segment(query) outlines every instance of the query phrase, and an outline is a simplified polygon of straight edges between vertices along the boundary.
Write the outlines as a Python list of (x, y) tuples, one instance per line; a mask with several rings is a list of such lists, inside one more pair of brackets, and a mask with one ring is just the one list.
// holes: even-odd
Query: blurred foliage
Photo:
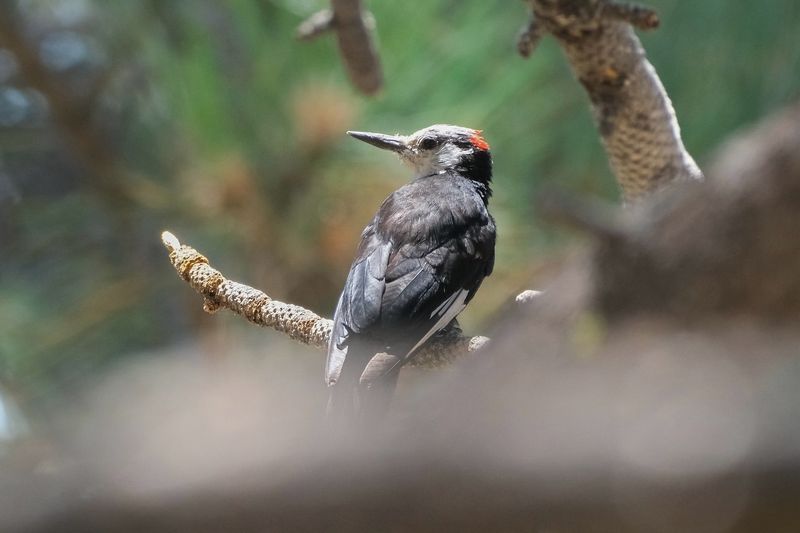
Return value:
[[(345, 138), (345, 129), (407, 132), (441, 121), (482, 128), (492, 144), (496, 170), (493, 206), (500, 230), (497, 267), (463, 321), (474, 328), (541, 271), (554, 266), (566, 236), (537, 221), (533, 199), (547, 182), (614, 200), (617, 194), (582, 92), (552, 40), (546, 39), (527, 63), (514, 54), (515, 34), (528, 17), (523, 4), (456, 0), (416, 2), (372, 2), (387, 82), (383, 95), (368, 101), (349, 88), (330, 36), (306, 44), (294, 41), (296, 24), (326, 3), (318, 0), (195, 0), (112, 2), (85, 0), (21, 0), (2, 3), (0, 14), (22, 38), (15, 49), (0, 49), (0, 379), (30, 398), (72, 385), (112, 360), (193, 337), (207, 339), (209, 353), (220, 352), (219, 335), (235, 335), (247, 326), (228, 318), (203, 316), (199, 299), (175, 277), (157, 237), (164, 227), (204, 252), (229, 276), (265, 289), (268, 293), (330, 314), (359, 234), (383, 197), (409, 177), (391, 157)], [(662, 16), (662, 28), (641, 38), (675, 104), (688, 148), (700, 160), (729, 132), (796, 98), (800, 89), (800, 5), (794, 0), (775, 0), (757, 5), (723, 0), (651, 0)], [(36, 79), (23, 57), (40, 62), (49, 84)]]

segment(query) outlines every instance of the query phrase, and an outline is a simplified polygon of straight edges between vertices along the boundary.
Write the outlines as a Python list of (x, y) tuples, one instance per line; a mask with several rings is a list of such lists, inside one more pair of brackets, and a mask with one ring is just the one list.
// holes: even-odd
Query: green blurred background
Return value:
[[(266, 290), (269, 294), (330, 316), (361, 229), (386, 195), (409, 178), (395, 158), (345, 137), (346, 129), (407, 133), (436, 122), (482, 128), (493, 149), (496, 173), (492, 208), (499, 226), (497, 268), (462, 321), (471, 331), (483, 327), (511, 296), (557, 265), (574, 235), (557, 231), (537, 219), (533, 201), (541, 187), (555, 183), (579, 192), (616, 201), (618, 194), (591, 120), (586, 99), (553, 41), (546, 39), (528, 62), (515, 55), (515, 37), (528, 17), (523, 2), (486, 2), (478, 0), (372, 1), (387, 86), (378, 98), (364, 98), (349, 87), (331, 35), (306, 44), (294, 40), (295, 26), (326, 3), (320, 0), (139, 0), (5, 0), (0, 3), (0, 381), (2, 388), (26, 405), (61, 397), (114, 362), (193, 341), (203, 357), (223, 357), (239, 339), (256, 335), (266, 354), (279, 337), (224, 313), (211, 317), (201, 311), (201, 299), (176, 277), (158, 237), (166, 227), (208, 256), (225, 275)], [(755, 4), (738, 0), (650, 0), (661, 16), (662, 27), (641, 38), (675, 105), (687, 146), (702, 165), (713, 148), (732, 131), (795, 99), (800, 91), (800, 4), (795, 0), (772, 0)]]

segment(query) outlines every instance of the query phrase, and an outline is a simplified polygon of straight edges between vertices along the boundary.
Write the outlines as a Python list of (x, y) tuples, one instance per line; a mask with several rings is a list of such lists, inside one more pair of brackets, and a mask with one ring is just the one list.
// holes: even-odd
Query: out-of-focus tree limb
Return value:
[(60, 80), (50, 72), (42, 62), (33, 45), (24, 36), (22, 23), (12, 2), (0, 2), (0, 46), (13, 53), (25, 82), (44, 96), (48, 103), (53, 121), (63, 135), (64, 140), (85, 170), (84, 178), (93, 191), (111, 203), (117, 205), (133, 201), (155, 205), (163, 204), (163, 192), (153, 183), (142, 179), (122, 168), (108, 143), (97, 131), (91, 123), (90, 103), (107, 80), (101, 78), (87, 97), (77, 99)]
[(523, 56), (529, 55), (543, 32), (553, 35), (565, 53), (573, 71), (587, 92), (610, 164), (626, 200), (635, 200), (676, 181), (702, 179), (702, 173), (683, 144), (673, 106), (655, 70), (646, 57), (645, 52), (630, 24), (643, 28), (652, 28), (658, 26), (658, 19), (652, 9), (605, 0), (527, 0), (534, 18), (520, 36), (518, 47)]
[(723, 146), (705, 181), (670, 189), (626, 212), (617, 235), (599, 237), (593, 275), (597, 307), (609, 318), (619, 319), (648, 315), (666, 316), (695, 326), (710, 317), (753, 316), (776, 323), (796, 323), (800, 315), (800, 249), (797, 243), (800, 225), (800, 106), (795, 104), (764, 120), (758, 127), (736, 137)]
[(330, 30), (335, 31), (339, 49), (343, 62), (353, 85), (366, 95), (376, 94), (383, 87), (383, 74), (373, 35), (374, 19), (371, 14), (362, 7), (361, 0), (331, 0), (331, 9), (319, 11), (298, 26), (297, 37), (302, 40), (312, 39)]
[(102, 177), (113, 174), (113, 166), (107, 154), (107, 148), (96, 136), (89, 124), (89, 114), (83, 106), (76, 106), (74, 101), (65, 91), (65, 87), (57, 82), (42, 63), (35, 51), (27, 42), (22, 32), (20, 21), (16, 14), (12, 3), (0, 3), (0, 45), (13, 53), (26, 82), (46, 97), (51, 110), (54, 121), (65, 134), (64, 137), (90, 173), (87, 177), (92, 188), (113, 199), (124, 199), (127, 195), (119, 183)]
[[(299, 342), (321, 349), (326, 349), (333, 322), (303, 307), (274, 300), (262, 291), (227, 279), (217, 270), (210, 266), (207, 259), (193, 248), (181, 244), (173, 234), (164, 231), (162, 241), (169, 253), (170, 260), (179, 274), (193, 289), (205, 298), (204, 309), (211, 314), (221, 308), (228, 309), (257, 325), (271, 328)], [(472, 337), (463, 336), (459, 327), (455, 325), (433, 338), (422, 347), (412, 360), (412, 366), (432, 367), (445, 366), (460, 355), (477, 351), (487, 345), (489, 338), (480, 336)]]

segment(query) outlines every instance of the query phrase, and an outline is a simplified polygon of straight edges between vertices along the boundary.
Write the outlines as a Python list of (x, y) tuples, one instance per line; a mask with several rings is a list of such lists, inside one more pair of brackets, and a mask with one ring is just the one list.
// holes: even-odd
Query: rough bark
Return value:
[(528, 28), (522, 33), (518, 46), (523, 56), (530, 54), (536, 41), (545, 32), (554, 36), (565, 54), (573, 71), (589, 96), (600, 135), (612, 169), (626, 200), (637, 200), (675, 181), (690, 181), (702, 178), (702, 173), (683, 145), (674, 109), (656, 71), (647, 59), (644, 50), (630, 24), (645, 28), (657, 27), (658, 19), (653, 12), (645, 8), (620, 4), (607, 0), (529, 0), (533, 18)]

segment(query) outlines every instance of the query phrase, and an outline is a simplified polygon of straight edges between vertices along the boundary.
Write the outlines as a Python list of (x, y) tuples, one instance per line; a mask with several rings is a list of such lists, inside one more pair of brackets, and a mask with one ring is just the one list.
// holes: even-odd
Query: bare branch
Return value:
[(608, 0), (528, 0), (537, 23), (557, 39), (577, 77), (588, 93), (600, 134), (612, 168), (626, 200), (636, 200), (674, 181), (702, 179), (702, 173), (683, 144), (674, 110), (666, 92), (630, 24), (647, 28), (656, 27), (658, 20), (654, 12), (646, 8), (615, 3)]
[(361, 0), (331, 0), (332, 9), (318, 12), (311, 16), (298, 27), (297, 38), (303, 40), (310, 40), (332, 29), (335, 31), (341, 56), (351, 81), (356, 88), (368, 95), (376, 94), (383, 86), (383, 74), (373, 34), (375, 24), (373, 16), (362, 7)]
[[(181, 245), (178, 239), (169, 232), (163, 232), (162, 242), (169, 253), (170, 260), (179, 274), (193, 289), (205, 298), (204, 309), (211, 314), (222, 308), (228, 309), (257, 325), (268, 327), (282, 333), (299, 342), (321, 349), (327, 348), (333, 322), (303, 307), (274, 300), (263, 292), (243, 284), (226, 279), (220, 272), (209, 265), (207, 258), (189, 246)], [(422, 347), (411, 362), (412, 366), (435, 367), (447, 365), (460, 355), (481, 350), (490, 340), (483, 336), (469, 337), (463, 336), (459, 327), (455, 325), (433, 338)]]

